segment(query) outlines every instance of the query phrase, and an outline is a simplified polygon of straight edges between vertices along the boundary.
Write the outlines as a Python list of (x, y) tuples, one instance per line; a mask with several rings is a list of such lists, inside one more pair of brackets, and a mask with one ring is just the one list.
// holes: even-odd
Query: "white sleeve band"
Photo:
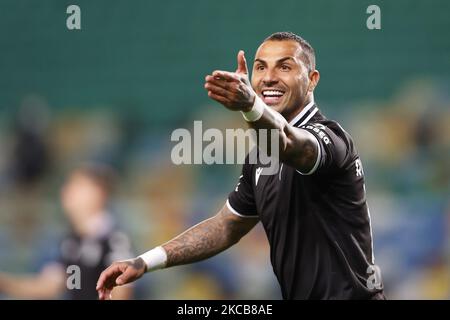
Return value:
[(264, 102), (257, 96), (256, 95), (254, 103), (251, 110), (247, 112), (242, 112), (244, 119), (248, 122), (252, 122), (256, 121), (260, 119), (264, 112), (265, 106)]
[(139, 257), (143, 259), (147, 267), (146, 272), (155, 271), (153, 270), (161, 269), (165, 267), (167, 262), (167, 254), (163, 247), (159, 246), (149, 251), (148, 251), (141, 255)]

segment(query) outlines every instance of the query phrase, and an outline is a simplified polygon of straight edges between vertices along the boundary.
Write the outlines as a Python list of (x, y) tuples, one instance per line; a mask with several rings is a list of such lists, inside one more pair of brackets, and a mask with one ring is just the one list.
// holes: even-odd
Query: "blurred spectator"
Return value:
[[(15, 298), (55, 299), (62, 296), (69, 299), (97, 299), (97, 293), (95, 287), (98, 276), (112, 261), (132, 257), (130, 242), (126, 235), (118, 230), (111, 215), (106, 208), (113, 190), (114, 175), (112, 170), (107, 166), (90, 164), (82, 166), (71, 172), (61, 191), (61, 197), (62, 205), (72, 229), (60, 243), (58, 257), (46, 263), (38, 274), (30, 275), (17, 275), (0, 273), (0, 292)], [(132, 286), (120, 287), (113, 292), (113, 299), (127, 299), (132, 297)], [(70, 277), (76, 274), (67, 267), (77, 265), (80, 271), (80, 288), (69, 288)]]
[(49, 165), (50, 158), (49, 155), (49, 148), (45, 136), (48, 119), (48, 107), (45, 101), (41, 98), (37, 96), (28, 96), (23, 100), (16, 117), (14, 125), (14, 134), (15, 140), (11, 162), (13, 178), (16, 183), (19, 187), (26, 188), (32, 187), (44, 174)]

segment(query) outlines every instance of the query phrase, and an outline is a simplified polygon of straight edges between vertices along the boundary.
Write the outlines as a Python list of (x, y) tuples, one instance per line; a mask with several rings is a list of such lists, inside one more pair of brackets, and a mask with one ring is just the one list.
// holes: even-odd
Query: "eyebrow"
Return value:
[[(288, 57), (284, 57), (276, 61), (277, 64), (283, 62), (287, 60), (291, 60), (295, 62), (294, 58), (290, 56), (286, 56)], [(257, 58), (253, 61), (256, 63), (257, 62), (263, 63), (261, 64), (266, 64), (266, 61), (265, 61), (261, 59)]]

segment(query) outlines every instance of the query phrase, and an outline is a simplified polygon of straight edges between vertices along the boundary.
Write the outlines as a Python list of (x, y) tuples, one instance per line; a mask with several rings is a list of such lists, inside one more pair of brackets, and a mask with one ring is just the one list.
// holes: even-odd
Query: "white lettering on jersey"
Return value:
[(330, 139), (326, 132), (325, 131), (325, 126), (321, 124), (309, 124), (301, 127), (302, 128), (304, 129), (308, 129), (314, 131), (323, 142), (327, 145), (331, 143)]
[(376, 265), (369, 265), (366, 271), (366, 273), (370, 275), (369, 276), (366, 283), (367, 287), (368, 288), (372, 290), (375, 289), (381, 289), (382, 287), (382, 281), (381, 272), (380, 268)]
[(361, 160), (359, 158), (355, 160), (356, 176), (359, 177), (363, 175), (364, 174)]

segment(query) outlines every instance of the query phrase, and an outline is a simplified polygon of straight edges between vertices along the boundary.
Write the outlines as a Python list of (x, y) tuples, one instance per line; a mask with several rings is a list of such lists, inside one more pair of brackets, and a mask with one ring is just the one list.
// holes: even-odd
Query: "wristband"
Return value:
[(163, 247), (159, 246), (149, 251), (148, 251), (138, 257), (142, 258), (146, 265), (146, 272), (154, 271), (155, 270), (164, 268), (166, 266), (167, 258), (167, 254)]
[(251, 110), (247, 112), (242, 112), (244, 119), (248, 122), (254, 122), (260, 119), (264, 112), (265, 106), (264, 102), (256, 95), (254, 103)]

